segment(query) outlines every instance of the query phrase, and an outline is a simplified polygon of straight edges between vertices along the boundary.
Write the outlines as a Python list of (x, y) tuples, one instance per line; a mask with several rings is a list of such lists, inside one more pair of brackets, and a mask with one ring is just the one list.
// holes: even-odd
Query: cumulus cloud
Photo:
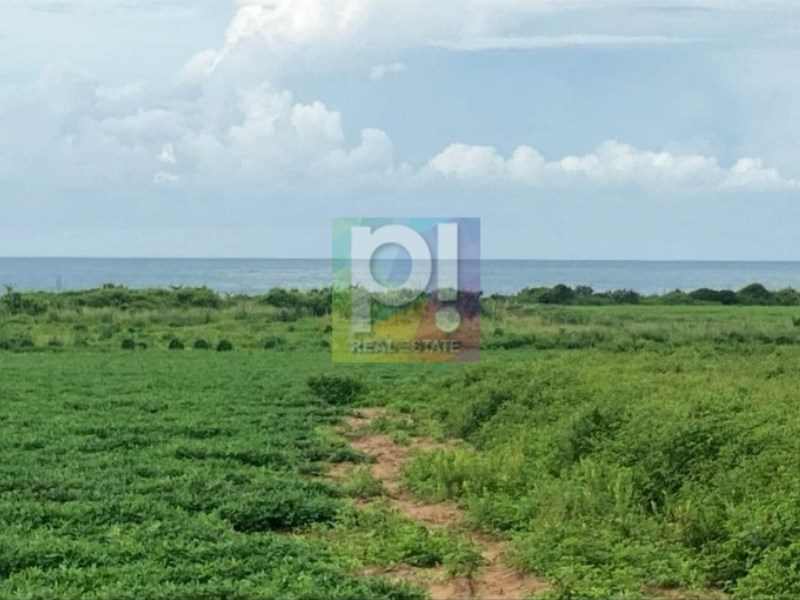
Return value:
[(407, 69), (406, 64), (399, 62), (393, 62), (395, 63), (376, 65), (370, 68), (369, 74), (370, 78), (375, 81), (380, 80), (390, 74), (399, 73)]
[(308, 103), (295, 102), (291, 91), (273, 91), (267, 83), (240, 94), (241, 121), (217, 139), (225, 150), (238, 158), (247, 171), (285, 169), (310, 173), (317, 169), (326, 170), (332, 164), (365, 170), (375, 169), (384, 170), (391, 165), (393, 149), (389, 137), (380, 129), (368, 128), (361, 132), (359, 143), (349, 147), (343, 128), (342, 115), (319, 101)]
[[(35, 83), (0, 90), (0, 176), (28, 179), (27, 186), (48, 186), (87, 189), (116, 184), (131, 189), (138, 185), (203, 185), (213, 180), (217, 185), (254, 183), (272, 180), (302, 187), (313, 173), (331, 179), (359, 172), (389, 172), (393, 163), (393, 146), (388, 134), (376, 128), (368, 128), (349, 139), (345, 134), (342, 114), (319, 101), (298, 102), (291, 91), (275, 88), (266, 82), (250, 86), (220, 86), (187, 93), (179, 88), (167, 88), (156, 94), (137, 86), (122, 86), (117, 89), (102, 88), (93, 80), (67, 69), (51, 69)], [(48, 170), (48, 178), (29, 177), (34, 166)]]
[[(363, 129), (356, 139), (347, 139), (343, 114), (320, 101), (298, 102), (291, 92), (264, 82), (253, 86), (208, 88), (195, 97), (175, 98), (150, 97), (136, 86), (110, 91), (78, 73), (51, 70), (31, 86), (19, 88), (5, 98), (0, 123), (4, 135), (0, 148), (1, 173), (5, 179), (24, 173), (26, 163), (47, 168), (53, 185), (90, 186), (111, 184), (173, 186), (238, 183), (279, 182), (296, 187), (319, 185), (331, 180), (356, 182), (364, 175), (394, 186), (400, 180), (423, 183), (433, 176), (442, 180), (468, 182), (493, 181), (532, 186), (582, 182), (593, 185), (702, 186), (725, 190), (770, 190), (796, 188), (799, 184), (756, 157), (743, 157), (724, 167), (714, 155), (645, 150), (617, 141), (606, 141), (590, 153), (548, 158), (531, 146), (520, 145), (505, 157), (495, 146), (454, 143), (415, 168), (398, 160), (389, 134), (373, 126)], [(133, 94), (143, 106), (129, 102)]]
[(177, 162), (175, 155), (173, 145), (170, 143), (168, 143), (163, 146), (161, 151), (158, 157), (160, 162), (171, 165), (175, 165)]
[(331, 154), (327, 159), (329, 166), (336, 168), (354, 169), (361, 172), (368, 171), (389, 174), (394, 170), (394, 148), (391, 140), (386, 133), (378, 129), (369, 128), (362, 131), (360, 142), (357, 146), (348, 151), (338, 150)]
[[(458, 49), (460, 44), (471, 44), (473, 39), (490, 39), (494, 36), (510, 35), (522, 20), (538, 15), (565, 10), (564, 3), (553, 0), (463, 0), (457, 2), (431, 2), (427, 0), (244, 0), (240, 5), (226, 32), (223, 44), (217, 48), (206, 49), (190, 59), (184, 67), (184, 76), (189, 79), (214, 73), (224, 64), (232, 72), (256, 71), (273, 75), (281, 71), (319, 63), (321, 57), (352, 51), (401, 49), (436, 43)], [(376, 78), (400, 70), (399, 63), (375, 67)], [(587, 0), (572, 0), (570, 9), (592, 5)], [(250, 60), (257, 53), (270, 59), (259, 61)]]
[(525, 184), (553, 184), (582, 181), (594, 184), (636, 184), (644, 186), (653, 186), (674, 184), (737, 188), (764, 189), (797, 188), (800, 182), (782, 177), (776, 169), (764, 167), (760, 159), (744, 157), (728, 168), (720, 166), (716, 157), (697, 154), (677, 154), (644, 150), (612, 140), (604, 142), (593, 152), (582, 155), (571, 155), (548, 161), (535, 149), (529, 146), (519, 146), (506, 158), (494, 146), (452, 144), (428, 161), (426, 168), (428, 172), (447, 178), (465, 181), (488, 180), (503, 180)]
[[(136, 82), (106, 87), (85, 74), (62, 68), (50, 68), (33, 84), (0, 88), (0, 176), (25, 178), (26, 164), (48, 169), (52, 186), (92, 187), (100, 184), (203, 185), (209, 181), (255, 187), (267, 181), (295, 186), (323, 185), (332, 179), (357, 181), (363, 174), (393, 183), (398, 174), (419, 182), (434, 174), (446, 181), (506, 180), (528, 185), (568, 182), (653, 185), (669, 184), (712, 185), (727, 189), (777, 189), (798, 185), (755, 157), (743, 157), (726, 168), (709, 155), (645, 150), (610, 140), (590, 153), (547, 160), (536, 148), (522, 145), (505, 157), (493, 146), (453, 144), (415, 168), (401, 161), (389, 135), (373, 125), (347, 135), (342, 113), (319, 100), (298, 101), (293, 93), (280, 85), (280, 78), (267, 76), (259, 65), (280, 69), (283, 60), (313, 46), (316, 57), (327, 44), (332, 48), (423, 44), (442, 39), (456, 49), (572, 44), (672, 43), (672, 38), (651, 36), (624, 39), (613, 36), (509, 37), (504, 33), (524, 16), (563, 9), (563, 3), (546, 0), (465, 0), (461, 3), (433, 3), (421, 0), (268, 0), (240, 4), (220, 46), (197, 54), (187, 62), (179, 81), (161, 86)], [(368, 74), (375, 80), (406, 69), (402, 61), (373, 65)], [(575, 7), (591, 5), (576, 1)]]
[[(642, 3), (637, 0), (625, 0), (615, 3), (586, 0), (466, 0), (433, 3), (429, 0), (240, 0), (237, 12), (227, 28), (224, 41), (219, 47), (204, 50), (187, 62), (184, 71), (189, 78), (213, 73), (223, 64), (240, 73), (254, 69), (273, 74), (286, 69), (312, 68), (327, 57), (334, 61), (341, 53), (370, 51), (376, 53), (434, 45), (457, 51), (467, 51), (608, 46), (636, 48), (645, 45), (682, 44), (714, 39), (719, 31), (720, 14), (754, 11), (784, 11), (793, 9), (789, 2), (749, 3), (735, 0), (725, 3), (713, 0), (654, 0), (648, 3), (649, 19), (639, 19)], [(705, 32), (704, 36), (685, 36), (685, 23), (675, 19), (675, 12), (693, 10), (692, 31)], [(260, 61), (250, 60), (255, 52), (268, 59)], [(558, 17), (578, 15), (574, 21)]]

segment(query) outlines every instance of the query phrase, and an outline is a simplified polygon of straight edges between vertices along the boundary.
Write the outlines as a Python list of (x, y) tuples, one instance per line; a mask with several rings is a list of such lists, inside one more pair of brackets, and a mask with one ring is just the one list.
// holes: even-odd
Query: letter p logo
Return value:
[[(477, 356), (479, 278), (479, 219), (335, 219), (334, 224), (334, 360), (363, 361), (352, 349), (365, 347), (418, 349), (410, 352), (415, 358), (396, 356), (391, 360), (443, 360), (441, 354), (434, 358), (423, 355), (419, 348), (459, 347), (459, 352), (473, 350), (457, 360), (476, 360), (467, 356)], [(377, 359), (387, 360), (385, 354)]]

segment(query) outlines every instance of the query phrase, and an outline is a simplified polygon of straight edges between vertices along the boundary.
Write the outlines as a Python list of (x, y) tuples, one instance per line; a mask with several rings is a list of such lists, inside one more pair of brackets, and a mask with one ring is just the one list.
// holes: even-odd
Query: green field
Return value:
[(0, 598), (318, 598), (424, 598), (424, 588), (367, 574), (371, 565), (445, 566), (453, 574), (473, 568), (475, 552), (463, 531), (430, 531), (381, 506), (359, 509), (348, 498), (369, 494), (370, 480), (339, 482), (325, 476), (331, 463), (364, 460), (335, 429), (356, 406), (383, 406), (404, 418), (383, 420), (380, 426), (401, 440), (421, 435), (455, 441), (444, 450), (418, 453), (403, 474), (409, 490), (430, 502), (452, 500), (465, 510), (472, 527), (509, 540), (513, 565), (552, 581), (551, 597), (584, 597), (723, 594), (736, 598), (795, 598), (800, 589), (800, 306), (705, 302), (552, 303), (532, 294), (483, 300), (481, 364), (332, 364), (329, 305), (324, 292), (223, 298), (202, 290), (134, 291), (112, 288), (85, 293), (5, 295), (0, 315)]

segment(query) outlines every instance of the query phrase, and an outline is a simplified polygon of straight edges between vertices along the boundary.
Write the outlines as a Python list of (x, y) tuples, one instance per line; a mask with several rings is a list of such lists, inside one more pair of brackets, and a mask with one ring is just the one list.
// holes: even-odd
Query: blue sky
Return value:
[(800, 64), (800, 6), (789, 0), (265, 0), (261, 1), (3, 0), (0, 13), (0, 256), (328, 256), (332, 217), (399, 216), (481, 217), (484, 255), (491, 258), (800, 260), (800, 85), (794, 65)]

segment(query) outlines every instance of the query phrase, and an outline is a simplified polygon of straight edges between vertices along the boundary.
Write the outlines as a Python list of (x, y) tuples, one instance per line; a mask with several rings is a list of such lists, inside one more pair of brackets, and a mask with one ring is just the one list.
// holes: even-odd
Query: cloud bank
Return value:
[[(415, 138), (402, 128), (436, 129), (438, 122), (398, 120), (394, 127), (356, 113), (310, 86), (295, 85), (297, 72), (312, 81), (318, 73), (346, 74), (363, 83), (370, 100), (391, 93), (398, 114), (406, 110), (408, 97), (397, 91), (409, 82), (406, 94), (413, 95), (425, 72), (427, 52), (457, 62), (492, 59), (477, 52), (507, 52), (527, 59), (526, 50), (548, 56), (563, 49), (578, 63), (583, 48), (616, 58), (619, 53), (701, 49), (715, 40), (714, 27), (698, 28), (695, 36), (681, 36), (675, 14), (691, 9), (695, 17), (712, 22), (732, 13), (749, 26), (752, 4), (694, 0), (615, 3), (600, 1), (610, 11), (615, 4), (638, 7), (637, 26), (623, 27), (594, 23), (599, 0), (463, 0), (457, 3), (422, 0), (267, 0), (240, 2), (219, 43), (189, 57), (171, 80), (108, 82), (60, 63), (23, 82), (0, 84), (0, 191), (12, 210), (4, 233), (71, 226), (102, 230), (113, 228), (198, 225), (217, 231), (223, 222), (234, 228), (268, 220), (277, 230), (321, 215), (417, 212), (421, 209), (504, 215), (508, 220), (525, 219), (534, 199), (547, 198), (548, 207), (536, 206), (555, 223), (565, 213), (578, 221), (589, 205), (609, 204), (626, 193), (642, 206), (641, 198), (692, 196), (693, 203), (711, 206), (706, 215), (719, 213), (719, 202), (754, 202), (755, 194), (777, 194), (782, 202), (800, 187), (790, 163), (774, 164), (774, 157), (749, 148), (733, 128), (721, 127), (720, 143), (653, 135), (644, 141), (610, 130), (559, 146), (537, 139), (538, 130), (506, 120), (502, 134), (493, 129), (504, 100), (487, 93), (486, 112), (475, 117), (490, 124), (475, 134), (449, 130), (415, 154)], [(621, 105), (634, 87), (622, 71), (609, 70), (614, 77), (601, 85), (618, 86)], [(705, 103), (713, 107), (713, 99), (684, 98), (703, 120)], [(771, 1), (763, 10), (781, 13), (790, 5)], [(592, 77), (592, 69), (562, 75), (565, 83), (573, 76)], [(563, 187), (577, 194), (558, 194)], [(744, 104), (736, 110), (755, 112)]]
[(727, 168), (719, 165), (717, 158), (698, 154), (675, 154), (664, 151), (641, 150), (617, 141), (609, 140), (599, 145), (595, 151), (584, 155), (572, 155), (553, 160), (546, 160), (536, 149), (529, 146), (519, 146), (507, 158), (502, 156), (495, 147), (454, 143), (427, 162), (427, 170), (447, 178), (465, 181), (484, 180), (507, 180), (523, 185), (552, 184), (583, 181), (596, 185), (621, 185), (634, 184), (644, 186), (676, 185), (707, 186), (723, 189), (788, 189), (800, 187), (800, 182), (782, 177), (776, 169), (765, 167), (759, 158), (743, 157)]

